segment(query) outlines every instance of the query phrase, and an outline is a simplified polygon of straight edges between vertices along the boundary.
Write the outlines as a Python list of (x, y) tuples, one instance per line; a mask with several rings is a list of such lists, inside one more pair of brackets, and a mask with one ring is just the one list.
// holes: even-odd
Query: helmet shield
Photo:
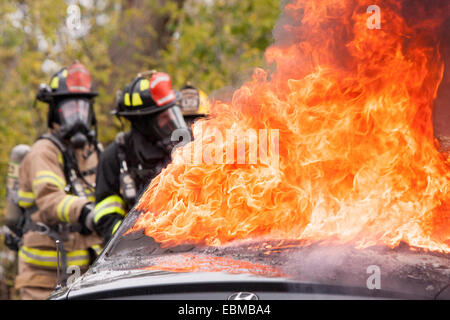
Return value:
[(158, 134), (158, 136), (163, 137), (170, 137), (173, 131), (177, 129), (187, 128), (187, 127), (180, 109), (177, 105), (173, 107), (163, 111), (156, 116), (156, 123), (155, 130)]
[(133, 127), (137, 129), (140, 133), (149, 138), (153, 140), (162, 140), (165, 142), (169, 142), (172, 134), (175, 130), (180, 129), (187, 129), (187, 126), (183, 117), (180, 107), (175, 105), (156, 114), (149, 115), (130, 118), (132, 122)]

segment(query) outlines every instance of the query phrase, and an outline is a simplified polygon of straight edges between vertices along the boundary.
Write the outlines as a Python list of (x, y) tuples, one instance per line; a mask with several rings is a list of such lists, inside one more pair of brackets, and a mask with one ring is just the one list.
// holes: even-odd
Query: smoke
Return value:
[(367, 289), (366, 293), (373, 291), (372, 282), (373, 277), (379, 276), (378, 289), (385, 291), (406, 293), (421, 296), (425, 298), (432, 298), (443, 288), (447, 285), (450, 274), (448, 267), (450, 262), (445, 255), (433, 254), (426, 252), (412, 252), (405, 243), (395, 249), (380, 246), (368, 248), (364, 250), (360, 250), (344, 245), (333, 245), (329, 246), (315, 245), (302, 248), (294, 252), (289, 253), (288, 257), (282, 268), (283, 272), (289, 274), (291, 278), (307, 283), (342, 286)]
[(290, 14), (286, 11), (284, 9), (287, 5), (296, 2), (292, 0), (291, 1), (283, 0), (280, 5), (282, 9), (282, 13), (280, 17), (277, 21), (273, 29), (273, 37), (275, 41), (275, 46), (280, 47), (284, 47), (292, 45), (298, 43), (302, 40), (301, 36), (297, 33), (293, 33), (284, 26), (290, 26), (294, 28), (300, 28), (302, 19), (303, 18), (304, 10), (302, 9), (293, 10)]

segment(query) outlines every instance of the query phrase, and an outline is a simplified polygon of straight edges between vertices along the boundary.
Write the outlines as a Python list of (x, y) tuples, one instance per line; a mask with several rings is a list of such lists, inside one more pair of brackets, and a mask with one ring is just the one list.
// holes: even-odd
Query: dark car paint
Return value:
[[(49, 298), (54, 300), (105, 299), (140, 299), (199, 300), (225, 300), (235, 292), (253, 292), (262, 300), (341, 299), (428, 299), (428, 297), (410, 294), (379, 290), (371, 290), (364, 288), (305, 283), (277, 278), (268, 278), (249, 275), (217, 273), (179, 273), (138, 270), (133, 271), (103, 272), (95, 274), (88, 272), (70, 286), (56, 292)], [(450, 290), (444, 290), (438, 298), (445, 299), (450, 298)]]
[[(446, 255), (429, 252), (414, 252), (404, 245), (394, 249), (383, 247), (376, 247), (361, 251), (348, 246), (323, 246), (319, 245), (301, 246), (284, 250), (275, 250), (266, 256), (265, 245), (255, 249), (255, 243), (216, 248), (186, 245), (164, 248), (142, 232), (123, 235), (134, 222), (140, 213), (133, 211), (129, 215), (91, 268), (72, 284), (55, 292), (50, 298), (58, 300), (93, 299), (177, 299), (225, 300), (232, 294), (238, 292), (251, 292), (256, 294), (262, 299), (272, 300), (307, 299), (450, 299), (449, 279), (447, 275), (450, 258)], [(185, 255), (205, 259), (228, 258), (233, 261), (265, 266), (286, 271), (286, 276), (265, 272), (255, 274), (251, 268), (234, 270), (215, 268), (203, 270), (199, 272), (174, 272), (174, 270), (159, 268), (165, 266), (157, 263), (162, 257), (172, 264), (173, 259)], [(389, 267), (393, 277), (384, 276), (382, 289), (368, 289), (366, 285), (367, 274), (365, 267), (378, 263), (385, 272)], [(423, 266), (431, 265), (439, 263), (439, 268), (424, 269)], [(404, 263), (405, 259), (417, 259), (410, 263)], [(417, 274), (425, 279), (414, 280)]]

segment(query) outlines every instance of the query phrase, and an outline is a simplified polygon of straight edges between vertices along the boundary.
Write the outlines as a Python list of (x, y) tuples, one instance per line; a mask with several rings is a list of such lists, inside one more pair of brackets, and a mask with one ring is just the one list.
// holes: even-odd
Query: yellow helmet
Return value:
[(200, 99), (200, 104), (198, 109), (198, 113), (200, 114), (209, 115), (210, 113), (210, 102), (206, 93), (201, 90), (199, 91)]
[(210, 103), (207, 96), (203, 91), (199, 90), (188, 83), (181, 91), (182, 98), (181, 99), (181, 106), (182, 112), (185, 117), (204, 117), (210, 114)]

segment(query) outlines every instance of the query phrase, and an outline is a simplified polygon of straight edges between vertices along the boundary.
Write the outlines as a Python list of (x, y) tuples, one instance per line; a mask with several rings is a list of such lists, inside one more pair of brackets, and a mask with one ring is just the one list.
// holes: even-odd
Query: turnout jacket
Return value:
[[(124, 135), (124, 144), (120, 146), (117, 140), (108, 145), (100, 157), (99, 164), (97, 170), (95, 197), (96, 198), (95, 215), (94, 221), (97, 222), (103, 217), (110, 214), (118, 214), (124, 217), (132, 208), (153, 178), (157, 176), (167, 165), (171, 160), (170, 154), (162, 148), (151, 142), (143, 142), (141, 136), (132, 130)], [(126, 156), (126, 163), (130, 174), (135, 183), (136, 187), (137, 195), (134, 202), (127, 201), (121, 189), (121, 169), (119, 153), (119, 148), (124, 148), (122, 149)], [(145, 154), (138, 154), (142, 149)]]
[[(31, 220), (35, 223), (40, 223), (50, 227), (72, 225), (77, 224), (83, 206), (90, 202), (94, 202), (94, 193), (84, 184), (86, 197), (80, 197), (69, 194), (65, 191), (68, 183), (65, 178), (64, 171), (63, 155), (53, 142), (46, 139), (39, 139), (34, 145), (21, 163), (19, 177), (19, 206), (31, 211)], [(40, 268), (56, 270), (56, 249), (55, 240), (46, 234), (30, 230), (24, 234), (21, 246), (19, 250), (19, 260), (28, 264), (32, 268)], [(68, 232), (63, 242), (67, 255), (67, 266), (75, 265), (86, 268), (89, 264), (89, 248), (94, 249), (98, 255), (100, 251), (100, 246), (102, 239), (94, 233), (87, 235), (83, 235), (78, 232)], [(92, 185), (95, 180), (95, 169), (97, 162), (97, 155), (94, 151), (86, 160), (79, 149), (75, 154), (80, 171), (90, 172), (84, 178)], [(56, 279), (44, 279), (37, 277), (31, 272), (19, 273), (16, 282), (16, 287), (27, 286), (42, 286), (49, 282), (53, 283)]]

